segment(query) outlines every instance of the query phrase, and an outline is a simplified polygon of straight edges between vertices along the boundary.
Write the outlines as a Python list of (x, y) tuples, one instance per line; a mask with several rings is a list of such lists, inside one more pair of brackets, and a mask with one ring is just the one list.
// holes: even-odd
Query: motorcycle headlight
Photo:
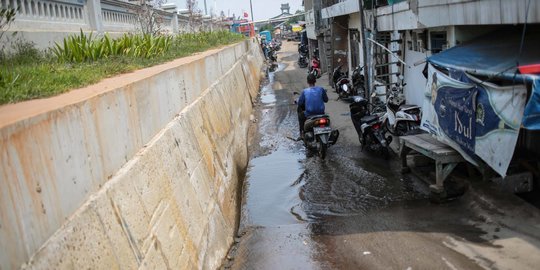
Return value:
[(344, 91), (348, 91), (348, 85), (346, 84), (345, 83), (342, 87), (342, 88)]

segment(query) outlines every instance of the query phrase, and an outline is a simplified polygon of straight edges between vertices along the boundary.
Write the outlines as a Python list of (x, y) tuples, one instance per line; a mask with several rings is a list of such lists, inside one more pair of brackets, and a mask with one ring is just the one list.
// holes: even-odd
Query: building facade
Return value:
[[(426, 59), (459, 45), (467, 44), (496, 31), (503, 40), (505, 36), (515, 36), (526, 28), (530, 34), (540, 29), (540, 1), (518, 0), (508, 1), (502, 0), (335, 0), (305, 0), (307, 31), (311, 47), (318, 47), (323, 65), (329, 76), (337, 66), (342, 65), (350, 71), (359, 66), (365, 66), (368, 84), (367, 96), (375, 92), (383, 105), (391, 88), (403, 83), (406, 85), (401, 89), (408, 104), (414, 104), (424, 107), (427, 79), (425, 75)], [(532, 143), (540, 137), (537, 131), (518, 128), (519, 139), (516, 147), (540, 156), (540, 149)], [(525, 83), (529, 97), (533, 91), (532, 80)], [(522, 52), (517, 48), (514, 53), (518, 59)], [(510, 82), (498, 81), (504, 85)]]

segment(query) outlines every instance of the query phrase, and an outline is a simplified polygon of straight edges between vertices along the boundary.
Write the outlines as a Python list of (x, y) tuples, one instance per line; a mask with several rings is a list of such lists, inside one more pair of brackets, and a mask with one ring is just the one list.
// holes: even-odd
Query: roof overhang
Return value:
[(523, 42), (523, 47), (521, 42), (522, 36), (523, 26), (509, 26), (485, 35), (471, 41), (465, 44), (456, 46), (428, 58), (427, 61), (432, 64), (444, 68), (464, 71), (470, 74), (506, 80), (525, 80), (530, 81), (538, 78), (539, 74), (520, 74), (518, 66), (522, 66), (540, 64), (540, 35), (540, 29), (527, 29)]

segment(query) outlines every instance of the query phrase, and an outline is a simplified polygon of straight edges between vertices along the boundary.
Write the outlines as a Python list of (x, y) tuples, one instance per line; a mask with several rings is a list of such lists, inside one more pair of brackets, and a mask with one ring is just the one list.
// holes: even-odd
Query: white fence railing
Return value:
[[(140, 27), (139, 20), (141, 5), (117, 0), (0, 0), (0, 8), (13, 8), (17, 10), (15, 20), (8, 30), (21, 32), (26, 39), (35, 43), (40, 48), (48, 47), (68, 34), (79, 31), (103, 33), (103, 32), (116, 33), (136, 32)], [(158, 19), (158, 23), (162, 32), (173, 33), (207, 31), (225, 28), (223, 24), (217, 20), (205, 19), (198, 14), (191, 18), (185, 15), (159, 9), (155, 9)]]
[(2, 6), (9, 6), (19, 9), (18, 16), (21, 18), (25, 18), (37, 20), (58, 20), (63, 21), (84, 22), (86, 12), (84, 9), (84, 5), (79, 3), (70, 3), (54, 1), (28, 0), (2, 0)]

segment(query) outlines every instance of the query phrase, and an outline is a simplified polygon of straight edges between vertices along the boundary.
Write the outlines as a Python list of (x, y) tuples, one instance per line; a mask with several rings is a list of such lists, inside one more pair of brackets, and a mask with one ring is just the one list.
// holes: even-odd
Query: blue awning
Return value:
[(533, 75), (529, 74), (520, 74), (517, 69), (518, 64), (523, 65), (540, 64), (540, 29), (531, 25), (527, 29), (521, 54), (520, 53), (523, 26), (513, 26), (505, 27), (499, 30), (480, 37), (467, 43), (454, 47), (432, 56), (427, 59), (428, 62), (436, 66), (450, 70), (457, 70), (466, 72), (472, 75), (483, 76), (491, 78), (514, 81), (518, 84), (525, 81), (532, 84), (532, 94), (526, 106), (523, 122), (523, 126), (528, 129), (540, 130), (540, 76), (537, 74)]
[(461, 45), (456, 46), (428, 58), (427, 61), (439, 67), (464, 71), (470, 74), (512, 80), (517, 75), (515, 79), (520, 81), (524, 79), (530, 82), (539, 77), (535, 75), (528, 75), (516, 74), (518, 65), (540, 64), (540, 30), (535, 29), (531, 26), (527, 29), (523, 45), (521, 56), (519, 54), (523, 29), (521, 25), (519, 27), (504, 27), (503, 29), (493, 32)]

